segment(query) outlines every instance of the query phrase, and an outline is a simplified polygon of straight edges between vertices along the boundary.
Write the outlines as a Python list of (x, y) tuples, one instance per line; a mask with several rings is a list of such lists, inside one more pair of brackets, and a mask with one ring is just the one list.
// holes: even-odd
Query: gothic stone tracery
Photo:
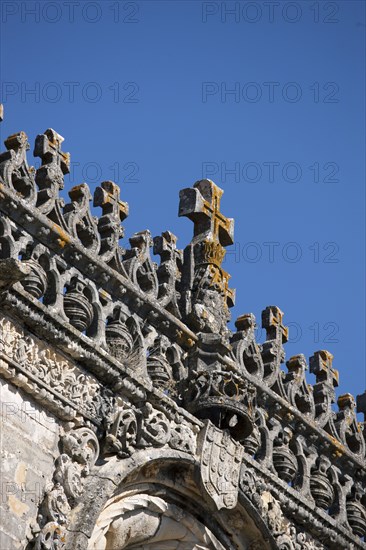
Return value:
[[(366, 549), (366, 471), (364, 425), (357, 421), (355, 399), (349, 393), (340, 396), (334, 409), (338, 373), (332, 365), (333, 357), (327, 350), (316, 350), (309, 362), (314, 384), (306, 380), (307, 359), (300, 354), (285, 360), (285, 345), (289, 335), (282, 310), (272, 305), (263, 310), (262, 323), (268, 337), (261, 345), (255, 338), (256, 319), (249, 313), (238, 317), (234, 334), (227, 326), (235, 296), (222, 265), (226, 246), (233, 243), (233, 221), (223, 215), (219, 207), (223, 191), (210, 180), (202, 180), (181, 192), (179, 214), (193, 220), (194, 236), (183, 252), (177, 248), (177, 237), (167, 229), (154, 238), (147, 229), (137, 233), (121, 245), (124, 230), (121, 224), (130, 212), (115, 182), (102, 182), (94, 192), (94, 206), (102, 208), (99, 220), (90, 213), (92, 195), (86, 183), (69, 190), (70, 202), (66, 205), (59, 195), (71, 159), (62, 150), (63, 137), (50, 128), (36, 138), (34, 153), (43, 162), (37, 171), (27, 164), (28, 138), (22, 131), (5, 140), (6, 151), (0, 156), (0, 376), (21, 399), (30, 399), (54, 418), (59, 434), (59, 445), (53, 447), (54, 470), (31, 505), (14, 507), (15, 497), (10, 495), (3, 510), (9, 526), (16, 518), (18, 533), (4, 531), (6, 540), (31, 549), (150, 550), (231, 550), (276, 548), (284, 550)], [(358, 412), (366, 413), (365, 394), (357, 397)], [(132, 482), (123, 481), (118, 469), (127, 469)], [(170, 491), (181, 477), (181, 497)], [(143, 465), (151, 467), (152, 484)], [(160, 265), (152, 260), (151, 253), (160, 256)]]

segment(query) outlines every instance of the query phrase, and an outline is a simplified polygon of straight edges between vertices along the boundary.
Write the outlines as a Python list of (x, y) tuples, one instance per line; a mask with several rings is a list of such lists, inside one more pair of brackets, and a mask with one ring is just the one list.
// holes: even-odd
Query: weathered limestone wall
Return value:
[(40, 405), (34, 402), (20, 389), (0, 378), (1, 423), (0, 442), (0, 450), (1, 454), (0, 463), (1, 492), (0, 509), (0, 550), (10, 550), (24, 548), (26, 537), (31, 521), (36, 519), (39, 505), (43, 498), (46, 486), (51, 484), (54, 468), (54, 460), (58, 453), (59, 425), (57, 419), (44, 411)]

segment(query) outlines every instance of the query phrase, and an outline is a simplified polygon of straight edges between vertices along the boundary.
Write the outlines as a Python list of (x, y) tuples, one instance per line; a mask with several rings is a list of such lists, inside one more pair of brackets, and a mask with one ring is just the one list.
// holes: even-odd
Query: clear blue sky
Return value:
[(260, 322), (261, 309), (273, 304), (280, 306), (290, 327), (291, 343), (287, 345), (287, 357), (302, 352), (308, 357), (317, 349), (328, 349), (335, 355), (334, 365), (340, 372), (341, 392), (361, 393), (365, 388), (365, 111), (364, 107), (365, 27), (365, 5), (363, 1), (229, 2), (174, 1), (18, 2), (2, 1), (1, 77), (6, 116), (1, 128), (2, 138), (23, 129), (33, 144), (35, 136), (51, 126), (65, 137), (64, 150), (71, 152), (72, 174), (66, 180), (68, 188), (86, 180), (93, 190), (100, 181), (112, 178), (122, 186), (122, 198), (130, 203), (130, 216), (125, 223), (127, 237), (148, 227), (155, 236), (168, 228), (178, 235), (182, 249), (192, 237), (192, 222), (177, 217), (179, 190), (206, 176), (225, 189), (221, 211), (236, 219), (235, 244), (225, 263), (238, 294), (232, 320), (242, 313), (253, 312)]

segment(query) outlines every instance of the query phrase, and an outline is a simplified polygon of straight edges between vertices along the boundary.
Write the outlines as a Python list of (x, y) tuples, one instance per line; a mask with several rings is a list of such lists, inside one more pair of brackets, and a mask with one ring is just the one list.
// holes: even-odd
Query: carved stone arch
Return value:
[(170, 501), (168, 493), (164, 498), (145, 493), (125, 494), (119, 495), (110, 501), (99, 518), (93, 534), (88, 546), (88, 550), (119, 550), (133, 548), (137, 550), (161, 550), (165, 549), (178, 550), (192, 549), (207, 550), (225, 550), (225, 548), (211, 530), (207, 527), (196, 517)]
[(83, 499), (73, 511), (69, 523), (66, 550), (156, 550), (258, 550), (274, 549), (272, 536), (249, 500), (241, 498), (236, 508), (229, 510), (220, 510), (202, 494), (196, 477), (200, 464), (188, 453), (166, 449), (149, 449), (138, 451), (129, 459), (119, 460), (114, 457), (97, 467), (86, 480)]

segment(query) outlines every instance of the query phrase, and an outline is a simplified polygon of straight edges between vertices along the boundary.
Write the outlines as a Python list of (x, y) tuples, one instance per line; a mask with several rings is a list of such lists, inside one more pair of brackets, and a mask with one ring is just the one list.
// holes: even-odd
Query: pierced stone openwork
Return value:
[[(103, 181), (93, 194), (85, 182), (70, 189), (68, 204), (59, 196), (70, 165), (70, 156), (62, 150), (64, 138), (51, 128), (36, 137), (34, 152), (42, 161), (37, 171), (27, 164), (28, 139), (24, 132), (14, 133), (5, 140), (6, 151), (0, 155), (0, 377), (13, 387), (55, 416), (61, 435), (51, 485), (43, 490), (38, 516), (27, 527), (28, 549), (66, 550), (71, 531), (84, 533), (78, 511), (82, 502), (96, 497), (84, 490), (91, 478), (96, 477), (106, 463), (143, 460), (147, 463), (155, 452), (162, 458), (171, 452), (195, 465), (195, 484), (208, 515), (232, 513), (240, 525), (239, 503), (244, 499), (254, 518), (268, 530), (267, 545), (285, 550), (337, 549), (366, 549), (366, 482), (365, 423), (359, 422), (356, 411), (366, 413), (366, 393), (356, 398), (345, 392), (336, 399), (335, 388), (340, 384), (330, 351), (317, 349), (309, 360), (300, 353), (286, 360), (285, 346), (289, 336), (284, 313), (274, 304), (264, 308), (261, 321), (267, 337), (261, 344), (256, 339), (256, 318), (245, 312), (235, 322), (236, 332), (227, 327), (235, 296), (222, 265), (226, 247), (233, 243), (233, 220), (222, 215), (220, 204), (223, 192), (214, 182), (202, 179), (180, 193), (179, 214), (193, 221), (193, 239), (183, 250), (177, 249), (178, 238), (163, 226), (161, 234), (153, 237), (147, 229), (135, 233), (125, 243), (122, 223), (130, 211), (117, 184)], [(137, 550), (226, 549), (227, 544), (213, 534), (207, 524), (161, 496), (144, 493), (114, 497), (114, 486), (105, 497), (110, 499), (89, 542), (89, 550)], [(248, 549), (259, 550), (261, 542), (253, 540)], [(91, 210), (91, 200), (101, 216)], [(307, 380), (307, 369), (314, 380)]]

